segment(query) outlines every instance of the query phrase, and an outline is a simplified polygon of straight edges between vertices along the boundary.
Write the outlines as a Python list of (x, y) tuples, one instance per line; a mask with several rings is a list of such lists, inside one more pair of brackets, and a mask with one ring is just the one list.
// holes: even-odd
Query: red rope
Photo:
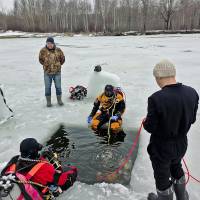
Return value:
[[(135, 139), (131, 148), (124, 161), (115, 171), (108, 175), (113, 175), (119, 173), (120, 170), (123, 169), (124, 166), (126, 165), (135, 149), (138, 143), (139, 139), (143, 126), (144, 119), (141, 124)], [(186, 170), (185, 175), (186, 173), (188, 177), (187, 178), (186, 184), (188, 184), (190, 179), (191, 178), (198, 183), (200, 183), (200, 180), (199, 180), (190, 174), (190, 172), (185, 160), (184, 158), (183, 161), (183, 162), (185, 166)], [(107, 177), (101, 176), (101, 179), (103, 179)]]
[(199, 180), (191, 175), (190, 176), (191, 178), (197, 182), (200, 183), (200, 180)]
[(190, 179), (190, 172), (184, 159), (183, 157), (183, 162), (187, 171), (187, 172), (184, 173), (188, 175), (187, 179), (185, 183), (187, 185)]
[[(132, 146), (130, 150), (126, 156), (126, 159), (124, 161), (115, 171), (108, 175), (109, 176), (111, 176), (115, 174), (119, 173), (120, 170), (124, 168), (124, 167), (128, 162), (137, 145), (139, 140), (140, 135), (142, 130), (143, 124), (143, 120), (142, 122), (139, 129), (135, 139)], [(106, 176), (99, 176), (100, 179), (103, 180), (107, 179)]]
[(129, 152), (126, 157), (126, 158), (122, 164), (113, 172), (113, 174), (117, 173), (126, 165), (135, 149), (138, 143), (139, 139), (142, 129), (143, 125), (143, 120), (142, 122), (139, 129), (135, 139), (131, 148)]
[(185, 174), (188, 176), (186, 183), (187, 185), (190, 179), (191, 178), (198, 183), (200, 183), (200, 180), (199, 180), (190, 174), (190, 172), (186, 163), (185, 159), (183, 159), (183, 162), (185, 166), (186, 170)]

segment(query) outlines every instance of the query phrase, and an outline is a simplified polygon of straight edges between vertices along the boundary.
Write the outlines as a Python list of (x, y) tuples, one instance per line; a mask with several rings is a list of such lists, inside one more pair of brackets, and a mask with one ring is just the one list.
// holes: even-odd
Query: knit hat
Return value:
[(47, 44), (48, 42), (54, 44), (54, 40), (53, 37), (48, 37), (46, 41)]
[(175, 77), (176, 75), (176, 70), (174, 64), (167, 60), (163, 60), (161, 61), (155, 65), (153, 72), (153, 75), (157, 78), (171, 77)]

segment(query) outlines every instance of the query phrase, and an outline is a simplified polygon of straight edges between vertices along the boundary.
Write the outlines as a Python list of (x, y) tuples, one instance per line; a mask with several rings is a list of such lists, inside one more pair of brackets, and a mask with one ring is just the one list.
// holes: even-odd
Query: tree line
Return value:
[(1, 8), (0, 13), (0, 29), (5, 30), (15, 30), (33, 32), (70, 32), (74, 33), (83, 32), (101, 32), (108, 33), (106, 32), (116, 33), (132, 31), (137, 31), (145, 33), (148, 30), (185, 30), (200, 29), (200, 0), (15, 0), (14, 3), (13, 9), (8, 12), (4, 12)]

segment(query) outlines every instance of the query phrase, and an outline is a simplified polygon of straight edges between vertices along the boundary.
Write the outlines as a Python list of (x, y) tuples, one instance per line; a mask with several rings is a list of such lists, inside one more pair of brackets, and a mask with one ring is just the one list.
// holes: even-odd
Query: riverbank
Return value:
[(120, 32), (110, 32), (86, 33), (82, 32), (84, 33), (41, 33), (33, 32), (35, 33), (30, 32), (12, 31), (6, 31), (0, 30), (0, 39), (4, 39), (21, 38), (44, 38), (49, 36), (58, 37), (75, 37), (88, 36), (92, 37), (107, 36), (130, 36), (149, 35), (156, 35), (175, 34), (198, 34), (200, 33), (200, 29), (196, 29), (192, 30), (155, 30), (147, 31), (144, 33), (138, 31)]

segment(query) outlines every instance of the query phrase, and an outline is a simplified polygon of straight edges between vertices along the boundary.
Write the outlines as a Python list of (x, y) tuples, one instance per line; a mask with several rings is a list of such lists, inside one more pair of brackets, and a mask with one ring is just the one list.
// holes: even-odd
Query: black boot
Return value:
[(174, 184), (174, 189), (176, 197), (177, 200), (189, 200), (189, 196), (187, 190), (186, 192), (186, 188), (185, 181), (186, 183), (185, 178), (185, 176), (183, 176), (178, 180), (174, 179), (173, 186)]
[(173, 200), (173, 191), (172, 187), (171, 187), (163, 191), (161, 191), (157, 190), (157, 195), (154, 193), (150, 193), (148, 196), (147, 200)]
[(51, 96), (46, 96), (47, 106), (47, 107), (51, 107), (52, 106), (51, 101)]

